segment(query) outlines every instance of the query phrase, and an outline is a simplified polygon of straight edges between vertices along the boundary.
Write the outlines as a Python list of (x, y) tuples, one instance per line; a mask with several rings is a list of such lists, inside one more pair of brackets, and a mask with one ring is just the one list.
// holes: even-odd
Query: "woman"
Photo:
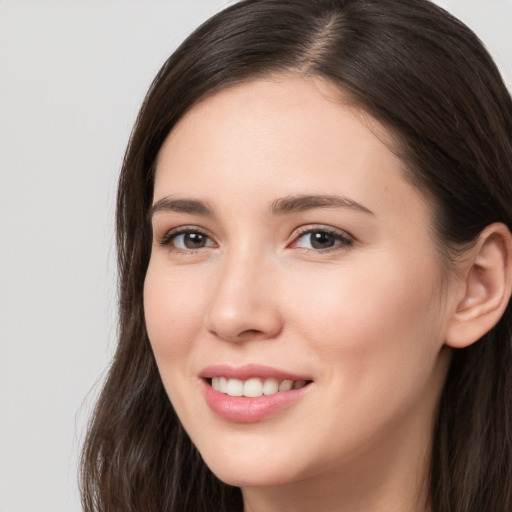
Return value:
[(120, 178), (117, 221), (121, 288), (120, 341), (111, 370), (95, 412), (83, 453), (83, 500), (86, 511), (355, 511), (504, 512), (512, 509), (511, 378), (511, 335), (512, 241), (512, 101), (492, 61), (472, 32), (444, 11), (424, 0), (245, 0), (212, 17), (181, 45), (159, 72), (145, 100), (130, 141)]

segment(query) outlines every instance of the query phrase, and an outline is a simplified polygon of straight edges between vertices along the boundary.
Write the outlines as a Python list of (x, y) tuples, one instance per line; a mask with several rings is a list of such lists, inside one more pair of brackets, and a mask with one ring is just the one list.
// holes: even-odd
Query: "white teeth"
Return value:
[(243, 395), (247, 397), (260, 397), (263, 393), (263, 386), (259, 378), (253, 378), (246, 381), (244, 385), (243, 391)]
[(284, 391), (288, 391), (292, 389), (293, 387), (293, 381), (291, 380), (284, 380), (279, 384), (279, 388), (278, 388), (280, 392)]
[(280, 392), (285, 392), (294, 389), (300, 389), (306, 385), (306, 380), (300, 380), (295, 381), (289, 380), (284, 380), (280, 382), (276, 379), (272, 378), (265, 379), (253, 378), (244, 381), (237, 379), (229, 379), (225, 377), (213, 377), (211, 382), (212, 388), (222, 393), (237, 397), (243, 396), (248, 397), (259, 397), (263, 395), (271, 395)]
[(267, 379), (266, 379), (263, 385), (263, 394), (266, 395), (270, 395), (274, 394), (278, 392), (279, 384), (279, 383), (276, 379), (271, 378)]
[(229, 379), (227, 382), (226, 391), (229, 396), (243, 396), (244, 389), (244, 385), (243, 381), (236, 379)]
[(227, 393), (227, 379), (228, 378), (222, 377), (219, 378), (219, 382), (218, 391), (219, 391), (223, 393)]

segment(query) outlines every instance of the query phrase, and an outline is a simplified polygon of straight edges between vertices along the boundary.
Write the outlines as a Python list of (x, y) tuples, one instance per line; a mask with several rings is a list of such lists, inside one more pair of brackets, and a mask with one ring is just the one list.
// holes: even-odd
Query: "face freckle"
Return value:
[[(143, 293), (147, 330), (166, 391), (182, 423), (209, 467), (225, 482), (246, 487), (292, 484), (339, 475), (348, 475), (386, 465), (388, 473), (400, 461), (416, 462), (410, 454), (428, 445), (434, 413), (448, 363), (442, 339), (449, 318), (437, 291), (442, 274), (430, 227), (433, 213), (427, 200), (402, 176), (400, 161), (376, 135), (366, 116), (342, 103), (340, 92), (314, 79), (291, 77), (276, 79), (260, 79), (219, 91), (193, 107), (181, 120), (160, 149), (155, 179), (153, 222), (154, 241)], [(233, 414), (222, 417), (209, 400), (212, 373), (225, 371), (227, 380), (259, 379), (263, 383), (277, 373), (277, 380), (306, 381), (303, 391), (278, 406), (266, 407), (274, 398), (240, 398), (229, 401), (241, 410), (238, 422)], [(245, 401), (252, 400), (266, 412), (259, 418), (254, 410), (243, 411)]]

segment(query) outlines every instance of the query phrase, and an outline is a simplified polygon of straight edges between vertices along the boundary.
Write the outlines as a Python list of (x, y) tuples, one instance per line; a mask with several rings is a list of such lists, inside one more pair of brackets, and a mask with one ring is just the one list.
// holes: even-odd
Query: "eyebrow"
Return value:
[(270, 209), (270, 213), (274, 215), (278, 215), (296, 212), (300, 212), (318, 208), (351, 208), (374, 216), (374, 212), (354, 200), (342, 196), (334, 195), (298, 195), (296, 196), (289, 196), (275, 200), (271, 205)]
[(172, 199), (169, 197), (164, 197), (153, 204), (148, 213), (150, 219), (153, 215), (159, 212), (171, 211), (175, 212), (193, 214), (207, 216), (213, 216), (213, 209), (207, 204), (201, 201), (190, 199)]
[[(374, 215), (374, 213), (366, 207), (355, 201), (345, 197), (336, 195), (297, 195), (280, 198), (272, 202), (269, 209), (271, 215), (280, 215), (320, 208), (351, 208), (369, 214)], [(206, 203), (198, 200), (190, 199), (173, 199), (169, 197), (164, 197), (153, 204), (148, 213), (148, 217), (151, 219), (153, 215), (159, 212), (173, 211), (173, 212), (193, 214), (211, 217), (214, 213), (213, 208)]]

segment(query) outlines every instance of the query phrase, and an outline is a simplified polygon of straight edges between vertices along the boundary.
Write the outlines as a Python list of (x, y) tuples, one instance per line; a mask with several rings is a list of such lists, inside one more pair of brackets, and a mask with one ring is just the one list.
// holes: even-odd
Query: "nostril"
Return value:
[(244, 331), (238, 336), (243, 337), (252, 337), (250, 338), (256, 337), (262, 333), (263, 332), (255, 329), (249, 329)]

